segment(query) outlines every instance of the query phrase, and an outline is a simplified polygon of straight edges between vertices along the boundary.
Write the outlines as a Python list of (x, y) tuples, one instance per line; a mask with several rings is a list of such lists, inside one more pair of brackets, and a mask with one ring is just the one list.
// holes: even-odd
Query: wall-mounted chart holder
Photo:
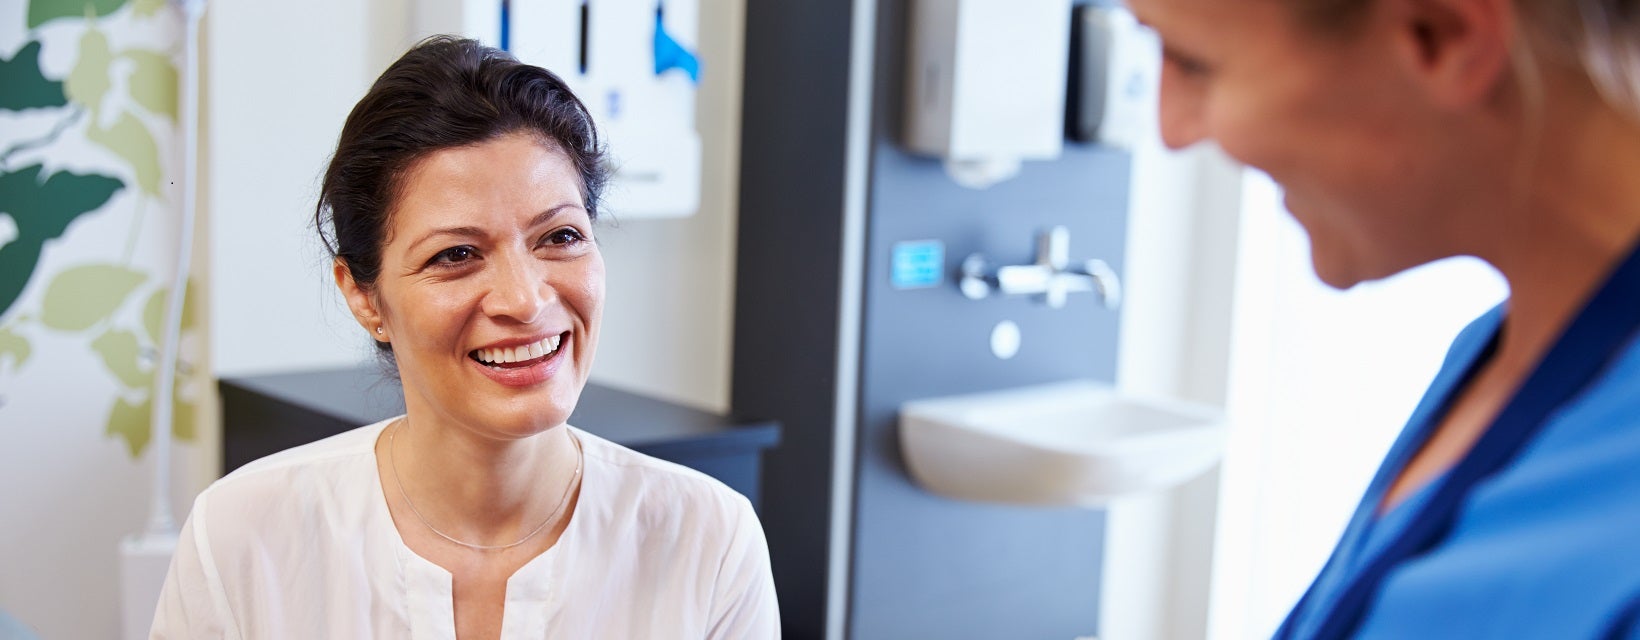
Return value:
[(701, 179), (701, 142), (695, 124), (697, 88), (703, 71), (697, 53), (699, 0), (417, 0), (415, 21), (421, 33), (459, 33), (508, 50), (522, 61), (547, 68), (561, 77), (590, 110), (615, 169), (604, 198), (603, 211), (621, 218), (679, 217), (693, 215), (699, 207)]

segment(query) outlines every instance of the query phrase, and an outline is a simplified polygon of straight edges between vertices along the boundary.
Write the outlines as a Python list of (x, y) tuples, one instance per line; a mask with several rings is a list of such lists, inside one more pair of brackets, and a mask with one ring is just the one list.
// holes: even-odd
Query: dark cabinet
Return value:
[[(403, 413), (402, 387), (378, 367), (305, 371), (223, 379), (220, 383), (223, 413), (223, 461), (224, 473), (264, 456)], [(758, 507), (762, 452), (779, 444), (781, 430), (776, 422), (720, 415), (639, 394), (588, 383), (569, 422), (579, 428), (642, 453), (690, 467), (711, 476), (747, 496)]]

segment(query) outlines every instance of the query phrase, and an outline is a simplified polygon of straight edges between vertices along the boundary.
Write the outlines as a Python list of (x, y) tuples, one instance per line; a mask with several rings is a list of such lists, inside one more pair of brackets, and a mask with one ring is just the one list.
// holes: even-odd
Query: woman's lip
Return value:
[(570, 344), (567, 336), (558, 349), (538, 363), (520, 367), (506, 368), (489, 366), (472, 358), (466, 358), (470, 365), (477, 368), (481, 374), (502, 385), (512, 387), (526, 387), (538, 384), (550, 378), (557, 372), (563, 359), (566, 349)]

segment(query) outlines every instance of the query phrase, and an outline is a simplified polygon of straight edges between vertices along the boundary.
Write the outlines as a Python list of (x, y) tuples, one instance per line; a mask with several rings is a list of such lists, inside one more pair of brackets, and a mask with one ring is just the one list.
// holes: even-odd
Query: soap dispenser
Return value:
[(982, 188), (1016, 175), (1023, 161), (1058, 158), (1063, 145), (1067, 70), (1072, 12), (1070, 0), (913, 0), (910, 7), (910, 31), (903, 118), (903, 144), (912, 153), (941, 158), (953, 179), (966, 186)]

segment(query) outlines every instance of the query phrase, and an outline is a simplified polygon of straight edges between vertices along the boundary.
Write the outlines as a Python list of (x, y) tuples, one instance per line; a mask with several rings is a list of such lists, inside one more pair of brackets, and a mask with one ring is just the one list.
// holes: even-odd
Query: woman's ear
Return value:
[(375, 339), (382, 342), (389, 341), (389, 332), (372, 294), (361, 287), (356, 283), (346, 262), (338, 257), (333, 260), (333, 274), (337, 284), (357, 322)]
[(1399, 10), (1395, 12), (1404, 52), (1419, 82), (1435, 102), (1450, 108), (1464, 109), (1490, 102), (1507, 79), (1510, 72), (1517, 37), (1516, 10), (1512, 0), (1396, 0)]

